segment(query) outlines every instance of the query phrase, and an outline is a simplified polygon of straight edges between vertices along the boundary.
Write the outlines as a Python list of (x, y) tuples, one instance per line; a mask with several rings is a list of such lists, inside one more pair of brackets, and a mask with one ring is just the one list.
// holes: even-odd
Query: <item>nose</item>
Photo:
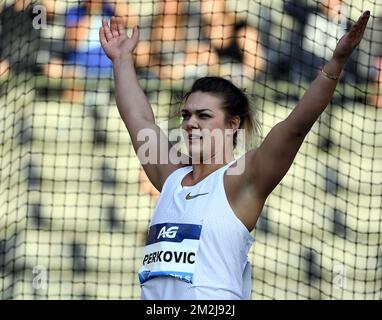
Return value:
[(187, 122), (186, 127), (188, 130), (197, 129), (199, 128), (199, 125), (198, 120), (197, 120), (195, 115), (191, 115)]

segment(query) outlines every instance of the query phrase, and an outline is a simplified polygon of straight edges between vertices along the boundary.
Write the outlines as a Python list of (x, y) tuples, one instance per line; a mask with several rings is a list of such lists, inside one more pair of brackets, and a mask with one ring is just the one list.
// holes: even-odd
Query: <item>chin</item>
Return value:
[(214, 150), (203, 150), (202, 145), (190, 144), (192, 145), (187, 145), (188, 156), (193, 160), (193, 163), (203, 163), (203, 160), (210, 159), (211, 159), (213, 154), (214, 154)]
[(197, 161), (201, 162), (203, 158), (203, 157), (199, 152), (195, 152), (195, 151), (191, 153), (190, 150), (188, 154), (191, 159), (196, 162)]

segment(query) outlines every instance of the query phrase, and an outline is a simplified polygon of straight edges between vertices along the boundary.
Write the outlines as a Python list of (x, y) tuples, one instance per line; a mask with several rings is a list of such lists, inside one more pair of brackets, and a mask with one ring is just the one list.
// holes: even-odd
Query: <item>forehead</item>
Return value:
[(198, 91), (193, 93), (192, 92), (188, 98), (185, 104), (185, 109), (192, 110), (203, 109), (207, 109), (216, 110), (220, 109), (221, 103), (221, 102), (220, 98), (215, 95), (208, 93)]

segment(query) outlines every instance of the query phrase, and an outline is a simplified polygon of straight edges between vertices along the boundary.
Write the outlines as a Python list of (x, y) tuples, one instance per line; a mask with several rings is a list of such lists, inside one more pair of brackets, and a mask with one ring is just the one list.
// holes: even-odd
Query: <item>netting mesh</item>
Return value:
[(368, 8), (372, 13), (365, 38), (346, 67), (332, 102), (308, 135), (288, 174), (268, 199), (254, 233), (256, 240), (249, 257), (252, 264), (252, 299), (381, 299), (382, 285), (382, 196), (382, 100), (380, 95), (382, 60), (382, 6), (378, 0), (312, 1), (253, 0), (249, 1), (137, 1), (77, 1), (71, 0), (1, 1), (0, 96), (0, 297), (4, 299), (42, 299), (139, 298), (140, 292), (137, 274), (141, 261), (148, 223), (159, 195), (142, 170), (132, 147), (129, 136), (115, 105), (110, 61), (105, 58), (98, 42), (98, 32), (101, 16), (122, 15), (128, 28), (140, 24), (141, 40), (134, 59), (141, 84), (152, 106), (157, 120), (166, 122), (179, 98), (198, 77), (214, 74), (228, 77), (255, 99), (264, 137), (273, 126), (288, 115), (351, 22)]

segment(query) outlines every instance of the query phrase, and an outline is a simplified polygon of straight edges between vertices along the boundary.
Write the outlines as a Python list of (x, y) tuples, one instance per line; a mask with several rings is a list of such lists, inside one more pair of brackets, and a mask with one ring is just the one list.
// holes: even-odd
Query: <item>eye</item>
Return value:
[(187, 113), (182, 113), (181, 116), (184, 120), (185, 119), (189, 118), (190, 115)]
[(207, 114), (203, 113), (201, 115), (200, 113), (200, 118), (204, 119), (209, 118), (211, 117)]

